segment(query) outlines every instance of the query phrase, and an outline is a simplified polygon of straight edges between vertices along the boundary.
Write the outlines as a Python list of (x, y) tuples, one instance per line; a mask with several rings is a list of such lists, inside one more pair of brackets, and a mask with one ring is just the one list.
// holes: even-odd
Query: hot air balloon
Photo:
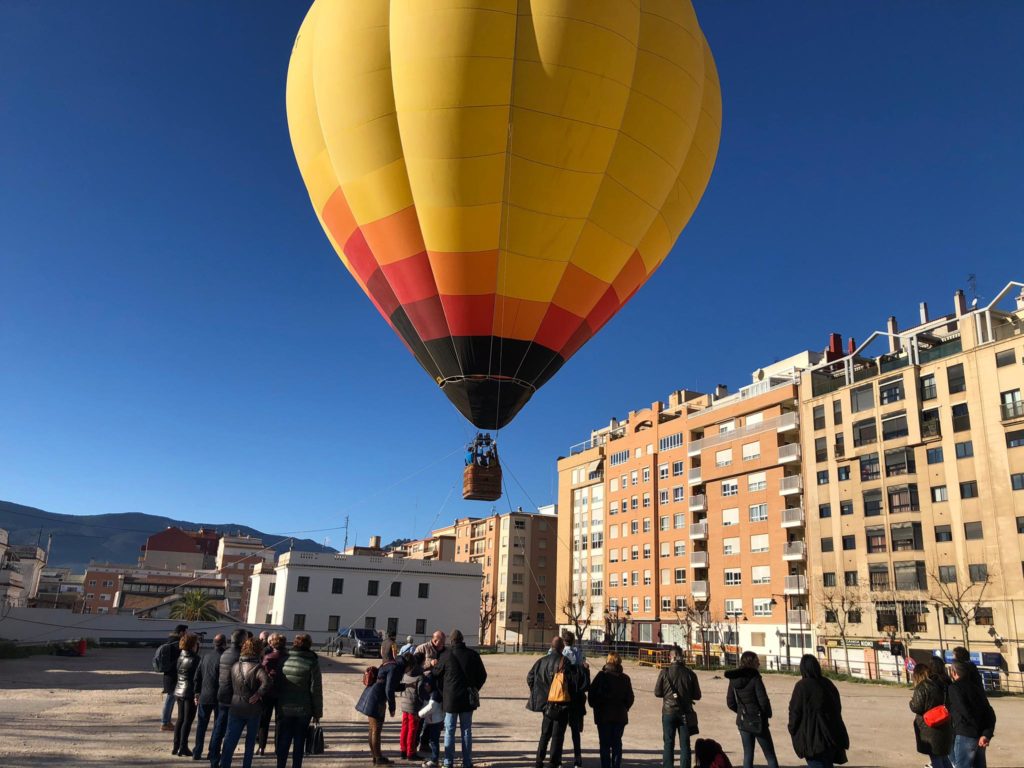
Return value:
[(714, 62), (689, 0), (314, 0), (298, 34), (288, 70), (287, 115), (294, 152), (316, 214), (345, 267), (423, 367), (459, 411), (479, 429), (504, 427), (544, 383), (629, 300), (662, 262), (692, 214), (709, 180), (720, 137), (721, 100)]

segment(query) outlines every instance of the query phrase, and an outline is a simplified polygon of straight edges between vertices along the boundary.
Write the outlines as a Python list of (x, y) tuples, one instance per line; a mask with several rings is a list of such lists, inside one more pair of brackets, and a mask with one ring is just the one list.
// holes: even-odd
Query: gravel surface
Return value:
[[(159, 731), (160, 676), (149, 671), (152, 650), (92, 650), (83, 658), (36, 657), (0, 661), (0, 699), (4, 703), (0, 724), (0, 766), (7, 768), (47, 766), (172, 766), (191, 762), (170, 755), (172, 733)], [(474, 724), (474, 762), (477, 768), (530, 767), (539, 729), (539, 715), (525, 711), (525, 677), (534, 657), (508, 655), (483, 657), (490, 674)], [(908, 689), (892, 686), (840, 683), (845, 716), (852, 740), (849, 766), (923, 766), (928, 761), (914, 750)], [(367, 663), (347, 657), (324, 659), (326, 755), (306, 759), (311, 768), (371, 764), (365, 744), (366, 722), (352, 708), (361, 690), (361, 672)], [(625, 735), (625, 765), (652, 768), (661, 764), (660, 702), (652, 696), (657, 670), (627, 665), (637, 697)], [(705, 697), (698, 705), (701, 733), (721, 741), (735, 766), (743, 763), (733, 715), (725, 707), (726, 681), (715, 673), (698, 672)], [(1024, 767), (1024, 698), (1006, 697), (992, 699), (999, 720), (988, 760), (990, 768)], [(769, 674), (764, 678), (777, 713), (772, 729), (782, 766), (799, 766), (785, 731), (785, 712), (795, 678)], [(585, 768), (598, 768), (596, 729), (589, 714), (583, 735)], [(384, 750), (401, 768), (404, 763), (397, 759), (399, 719), (385, 721)], [(253, 761), (256, 768), (275, 764), (267, 757)], [(566, 739), (571, 766), (571, 739)], [(241, 754), (237, 752), (235, 765), (241, 766)], [(764, 765), (759, 753), (755, 764)]]

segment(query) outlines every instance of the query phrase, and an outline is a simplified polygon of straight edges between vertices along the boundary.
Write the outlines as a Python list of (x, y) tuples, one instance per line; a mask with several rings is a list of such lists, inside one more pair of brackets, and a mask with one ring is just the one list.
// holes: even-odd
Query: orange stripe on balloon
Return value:
[(549, 306), (548, 302), (543, 302), (496, 295), (494, 310), (493, 335), (498, 337), (530, 341), (534, 339)]
[(342, 246), (348, 240), (357, 227), (355, 219), (340, 187), (330, 195), (321, 212), (321, 217), (325, 225), (335, 242)]
[(382, 266), (406, 259), (426, 250), (415, 208), (411, 206), (378, 220), (361, 225), (360, 227), (377, 260)]
[(631, 297), (647, 278), (647, 274), (641, 257), (638, 251), (634, 251), (625, 265), (613, 282), (613, 286), (620, 302), (624, 304)]
[(568, 311), (581, 318), (586, 316), (600, 299), (609, 287), (608, 283), (570, 263), (566, 267), (552, 300), (554, 304)]
[(472, 252), (449, 252), (427, 251), (439, 293), (443, 295), (480, 295), (493, 293), (497, 283), (498, 263), (498, 250), (492, 250)]

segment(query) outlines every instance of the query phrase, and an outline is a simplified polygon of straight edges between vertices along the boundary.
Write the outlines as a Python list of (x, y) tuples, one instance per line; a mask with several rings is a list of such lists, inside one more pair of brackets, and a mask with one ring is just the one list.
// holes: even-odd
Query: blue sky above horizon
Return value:
[[(238, 522), (276, 533), (340, 526), (346, 514), (357, 539), (418, 535), (456, 516), (489, 513), (490, 505), (460, 501), (461, 447), (474, 432), (433, 385), (344, 271), (317, 223), (293, 160), (285, 121), (284, 86), (289, 52), (307, 3), (37, 3), (13, 0), (0, 5), (0, 346), (0, 498), (72, 515), (138, 511), (209, 523)], [(596, 427), (678, 389), (744, 385), (755, 368), (806, 348), (821, 349), (832, 330), (863, 338), (893, 314), (908, 325), (925, 299), (936, 313), (950, 311), (953, 293), (973, 272), (983, 301), (1024, 272), (1024, 141), (1024, 4), (771, 2), (695, 3), (723, 81), (724, 127), (716, 168), (701, 205), (665, 265), (620, 314), (570, 361), (501, 435), (503, 463), (515, 478), (498, 509), (550, 503), (555, 497), (555, 459)]]

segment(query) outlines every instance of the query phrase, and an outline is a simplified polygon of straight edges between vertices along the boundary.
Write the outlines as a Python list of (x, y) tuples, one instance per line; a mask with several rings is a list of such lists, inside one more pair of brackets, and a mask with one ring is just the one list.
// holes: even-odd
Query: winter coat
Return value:
[(915, 687), (909, 704), (910, 710), (916, 714), (913, 724), (917, 749), (919, 753), (931, 756), (944, 756), (951, 752), (953, 744), (953, 728), (951, 722), (939, 727), (930, 727), (924, 724), (924, 713), (935, 707), (946, 704), (946, 686), (934, 679), (926, 679)]
[(609, 724), (624, 725), (628, 724), (628, 712), (634, 702), (634, 694), (629, 676), (623, 673), (621, 665), (607, 665), (594, 677), (589, 689), (589, 702), (594, 714), (595, 725)]
[(193, 699), (195, 695), (195, 675), (200, 659), (196, 653), (182, 649), (176, 663), (176, 683), (174, 689), (174, 697), (181, 699)]
[(283, 685), (282, 667), (288, 655), (286, 651), (281, 650), (268, 646), (264, 652), (261, 659), (261, 664), (270, 677), (272, 686), (267, 698), (276, 698)]
[[(231, 693), (230, 715), (245, 719), (261, 715), (263, 710), (263, 701), (271, 691), (272, 683), (269, 675), (261, 665), (258, 656), (241, 656), (237, 662), (231, 667)], [(259, 695), (261, 700), (254, 703), (249, 703), (249, 699), (255, 694)], [(226, 651), (221, 660), (227, 655)]]
[(729, 681), (727, 696), (727, 705), (730, 710), (737, 713), (736, 723), (739, 730), (759, 734), (765, 733), (768, 727), (768, 722), (772, 716), (771, 704), (759, 671), (753, 668), (742, 667), (726, 671), (725, 676)]
[(217, 696), (217, 702), (219, 706), (229, 706), (232, 702), (232, 668), (238, 661), (240, 657), (240, 646), (230, 645), (221, 655), (219, 661), (219, 666)]
[(789, 706), (789, 718), (788, 727), (794, 750), (798, 757), (809, 759), (822, 759), (837, 762), (840, 757), (845, 763), (845, 750), (849, 749), (849, 737), (841, 713), (841, 701), (838, 691), (832, 682), (825, 678), (802, 678), (794, 687)]
[(487, 678), (487, 674), (479, 654), (462, 643), (455, 643), (442, 653), (434, 670), (435, 679), (439, 681), (442, 692), (443, 708), (445, 713), (459, 713), (472, 710), (469, 703), (469, 688), (482, 689)]
[(386, 711), (390, 710), (393, 716), (396, 706), (395, 695), (401, 688), (401, 680), (404, 670), (404, 663), (400, 660), (396, 662), (386, 662), (379, 667), (375, 684), (366, 687), (355, 706), (356, 710), (365, 715), (380, 720), (384, 719)]
[(220, 659), (224, 651), (215, 649), (214, 652), (203, 655), (198, 665), (195, 679), (196, 683), (195, 692), (200, 704), (209, 707), (217, 704), (217, 698), (219, 682), (219, 669)]
[(585, 684), (581, 673), (583, 669), (571, 663), (560, 654), (550, 653), (537, 660), (527, 675), (527, 681), (530, 691), (527, 707), (530, 711), (539, 712), (548, 711), (548, 698), (552, 682), (556, 673), (560, 668), (568, 684), (570, 694), (575, 696), (577, 691)]
[(173, 635), (169, 640), (159, 647), (156, 653), (156, 658), (163, 677), (163, 693), (168, 694), (173, 693), (177, 683), (176, 665), (179, 654), (179, 639), (178, 635)]
[(700, 699), (702, 694), (696, 674), (681, 661), (675, 661), (668, 667), (661, 670), (656, 681), (654, 692), (655, 696), (663, 699), (662, 715), (684, 716), (690, 736), (699, 733), (697, 714), (692, 703)]
[(317, 654), (310, 650), (293, 650), (285, 656), (279, 674), (277, 704), (282, 717), (297, 717), (322, 719), (323, 713), (322, 675)]
[(996, 721), (996, 716), (983, 689), (970, 676), (953, 681), (948, 690), (948, 705), (951, 715), (953, 732), (957, 735), (977, 739), (981, 737), (992, 738)]
[(425, 702), (420, 693), (420, 684), (423, 677), (423, 667), (415, 664), (406, 670), (401, 680), (404, 689), (401, 694), (399, 705), (402, 712), (417, 715)]

